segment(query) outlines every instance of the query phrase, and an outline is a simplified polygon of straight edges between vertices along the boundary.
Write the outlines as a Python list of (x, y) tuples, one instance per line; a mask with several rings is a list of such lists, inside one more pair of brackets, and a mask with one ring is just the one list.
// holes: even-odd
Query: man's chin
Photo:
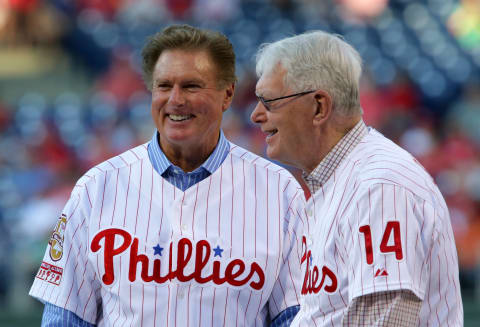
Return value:
[(266, 154), (269, 159), (283, 163), (282, 156), (278, 153), (277, 149), (271, 147), (267, 147), (266, 152)]
[(282, 164), (282, 165), (286, 165), (294, 167), (297, 167), (298, 163), (297, 158), (290, 157), (284, 154), (280, 153), (274, 149), (267, 147), (266, 154), (268, 158), (272, 160)]

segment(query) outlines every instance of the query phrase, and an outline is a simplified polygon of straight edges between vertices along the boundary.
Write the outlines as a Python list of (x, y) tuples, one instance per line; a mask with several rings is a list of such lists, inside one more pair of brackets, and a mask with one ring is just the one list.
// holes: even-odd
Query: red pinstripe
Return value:
[[(338, 253), (337, 248), (335, 243), (334, 259), (336, 267), (336, 272), (338, 276), (339, 273), (339, 269), (337, 259), (337, 257)], [(341, 292), (339, 292), (340, 297), (345, 306), (347, 306), (347, 304)], [(333, 310), (336, 311), (336, 308)], [(330, 297), (329, 298), (330, 300)]]
[(113, 223), (115, 213), (116, 205), (117, 195), (118, 185), (119, 169), (116, 169), (117, 173), (116, 184), (115, 188), (115, 192), (113, 208), (112, 214), (111, 221), (110, 225), (114, 224)]
[(280, 308), (276, 301), (275, 296), (271, 296), (271, 299), (278, 313), (280, 310)]
[(89, 200), (90, 208), (92, 208), (92, 203), (89, 195), (88, 188), (85, 183), (85, 187), (88, 200)]
[(260, 299), (259, 304), (256, 315), (256, 318), (259, 314), (260, 310), (263, 297), (263, 292), (264, 294), (263, 290), (262, 290)]
[(170, 286), (171, 285), (167, 284), (168, 288), (168, 295), (167, 312), (167, 326), (169, 326), (169, 322), (170, 310)]
[[(338, 219), (338, 212), (347, 188), (347, 186), (344, 189), (335, 213), (334, 217), (335, 217), (331, 224), (330, 225), (329, 230), (327, 234), (326, 239), (327, 241), (330, 237), (330, 234), (334, 224)], [(350, 171), (348, 179), (347, 177), (347, 183), (345, 184), (348, 185), (353, 171), (354, 166), (353, 165)], [(325, 254), (326, 256), (325, 249), (324, 250), (324, 261), (325, 259)], [(332, 198), (334, 193), (335, 195), (335, 190), (332, 194)], [(335, 189), (337, 184), (335, 184), (335, 186), (334, 191)], [(335, 173), (332, 174), (335, 176)]]
[[(299, 300), (299, 294), (296, 287), (292, 276), (290, 264), (290, 260), (287, 260), (286, 262), (287, 264), (290, 277), (296, 298), (297, 302), (300, 303)], [(283, 261), (285, 265), (285, 260), (282, 254)], [(301, 260), (297, 261), (300, 262), (300, 261)]]
[(161, 182), (161, 204), (162, 202), (161, 210), (160, 225), (158, 235), (158, 237), (160, 237), (162, 229), (163, 224), (164, 208), (164, 180), (162, 177)]
[[(355, 243), (354, 240), (354, 235), (357, 234), (358, 236), (358, 233), (354, 232), (352, 227), (351, 224), (350, 220), (347, 220), (347, 223), (350, 231), (351, 245), (353, 247)], [(345, 243), (347, 243), (347, 240), (344, 240)], [(355, 272), (353, 271), (352, 271), (353, 273)], [(358, 203), (357, 206), (358, 208)], [(338, 228), (337, 229), (338, 231)]]
[(250, 291), (250, 293), (248, 301), (245, 309), (244, 320), (244, 325), (246, 321), (246, 317), (247, 315), (248, 309), (251, 299), (252, 291)]
[[(156, 326), (156, 322), (157, 312), (157, 286), (155, 286), (155, 300), (154, 304), (155, 302), (154, 309), (154, 327)], [(167, 313), (168, 315), (168, 312)]]
[(190, 312), (190, 292), (191, 284), (190, 284), (188, 289), (187, 304), (187, 326), (191, 325), (189, 324)]
[(138, 193), (137, 208), (136, 212), (135, 229), (135, 235), (137, 231), (138, 218), (138, 214), (140, 206), (141, 193), (142, 185), (143, 164), (143, 159), (141, 162), (140, 160), (140, 171), (139, 184)]
[[(245, 162), (246, 161), (242, 160), (242, 164), (243, 180), (243, 204), (242, 209), (243, 209), (242, 213), (243, 221), (243, 227), (242, 246), (242, 257), (246, 256), (245, 255), (245, 202), (246, 202), (245, 198), (246, 194), (245, 187)], [(237, 304), (237, 308), (238, 310), (238, 306)]]
[[(369, 197), (369, 226), (371, 223), (371, 190), (370, 186), (368, 191)], [(374, 292), (376, 292), (375, 282), (375, 278), (373, 281)]]
[[(445, 296), (444, 297), (447, 308), (447, 316), (449, 316), (450, 311), (450, 307), (448, 303), (448, 299), (445, 294)], [(443, 248), (446, 262), (445, 260), (447, 272), (449, 270), (448, 259), (447, 260), (446, 250), (444, 246)], [(448, 285), (455, 285), (455, 283), (450, 280), (450, 275), (451, 274), (447, 273), (448, 283)], [(442, 234), (441, 236), (444, 240), (445, 242), (445, 236)], [(450, 325), (447, 319), (447, 325), (450, 326)], [(440, 241), (438, 238), (437, 240), (440, 245)], [(439, 282), (441, 279), (442, 278), (439, 278)]]
[(236, 312), (236, 317), (235, 322), (236, 322), (235, 326), (238, 326), (238, 319), (239, 303), (240, 291), (238, 291), (237, 299)]
[(212, 303), (212, 325), (211, 323), (212, 327), (213, 327), (214, 318), (214, 314), (215, 298), (216, 288), (214, 288)]
[(229, 296), (228, 297), (229, 291), (228, 287), (227, 289), (227, 293), (225, 301), (224, 316), (223, 326), (227, 325), (226, 324), (227, 309), (227, 305)]
[(254, 250), (255, 258), (257, 258), (257, 194), (256, 175), (256, 166), (254, 166), (254, 190), (255, 208), (255, 217), (254, 236)]
[[(278, 246), (279, 252), (282, 254), (278, 257), (277, 261), (276, 274), (278, 277), (280, 266), (280, 258), (283, 257), (281, 233), (281, 224), (282, 218), (280, 212), (281, 212), (280, 203), (281, 203), (280, 196), (280, 175), (276, 175), (278, 176), (277, 185), (277, 189), (278, 221)], [(279, 278), (278, 283), (279, 285), (283, 295), (283, 301), (285, 309), (287, 307), (285, 290), (284, 289), (281, 281)], [(278, 308), (278, 311), (280, 311), (280, 308)], [(292, 204), (293, 200), (293, 198), (291, 202)], [(287, 212), (288, 214), (288, 209)]]
[[(396, 205), (397, 207), (396, 191), (396, 187), (394, 184), (393, 188), (394, 194), (394, 211), (395, 219), (398, 220), (399, 220), (399, 216), (398, 218), (397, 213)], [(400, 264), (397, 260), (398, 271), (399, 279), (400, 289), (402, 289), (401, 277), (400, 270)], [(404, 250), (403, 252), (405, 252)]]
[(194, 229), (195, 223), (195, 214), (197, 202), (198, 192), (199, 187), (199, 183), (197, 183), (196, 187), (195, 200), (193, 212), (192, 217), (192, 237), (195, 241), (195, 227)]
[[(131, 319), (130, 325), (131, 327), (135, 316), (135, 314), (132, 307), (132, 287), (130, 283), (129, 287), (130, 291), (130, 308), (132, 320)], [(124, 322), (124, 324), (127, 320), (127, 316)]]
[[(361, 268), (360, 266), (360, 271), (361, 289), (361, 294), (363, 295), (366, 293), (364, 293), (363, 276), (363, 269), (364, 271), (363, 264), (363, 260), (360, 261)], [(360, 238), (360, 234), (358, 232), (357, 234), (358, 242), (360, 247), (360, 242), (361, 242)], [(375, 290), (375, 281), (373, 284)], [(358, 209), (358, 204), (357, 207)]]
[(142, 303), (141, 318), (141, 326), (143, 326), (143, 322), (144, 308), (144, 285), (142, 285)]
[[(88, 261), (87, 255), (86, 258), (84, 266), (84, 271), (82, 275), (82, 281), (77, 291), (77, 292), (76, 296), (79, 297), (80, 293), (81, 290), (83, 286), (85, 281), (85, 277)], [(78, 304), (79, 304), (77, 301), (77, 305), (75, 311), (76, 312), (77, 312)]]
[(376, 167), (378, 168), (373, 168), (365, 171), (365, 173), (372, 171), (379, 170), (386, 170), (391, 171), (396, 175), (400, 176), (405, 179), (411, 182), (417, 186), (419, 188), (420, 188), (426, 192), (430, 192), (433, 190), (429, 189), (428, 189), (419, 184), (413, 179), (410, 178), (398, 171), (390, 168)]
[(183, 235), (183, 227), (182, 229), (183, 223), (182, 219), (183, 217), (183, 205), (185, 198), (185, 191), (183, 194), (181, 203), (180, 208), (180, 219), (179, 217), (180, 225), (180, 234)]
[(223, 168), (224, 167), (220, 166), (220, 170), (219, 193), (219, 201), (218, 220), (218, 234), (219, 238), (221, 234), (221, 220), (220, 222), (221, 215), (222, 197), (222, 184)]
[(146, 232), (145, 241), (145, 252), (146, 250), (146, 245), (148, 241), (148, 237), (150, 228), (151, 212), (152, 205), (153, 191), (153, 176), (154, 172), (153, 167), (152, 165), (151, 172), (151, 182), (150, 197), (149, 204), (148, 219)]
[(177, 324), (177, 318), (178, 302), (178, 288), (181, 286), (177, 285), (176, 290), (175, 300), (175, 304), (174, 321), (174, 326), (178, 325)]
[[(269, 213), (269, 178), (269, 174), (267, 170), (266, 179), (266, 215), (267, 213), (266, 222), (266, 235), (267, 251), (267, 255), (269, 252), (269, 222), (270, 218)], [(265, 267), (265, 271), (269, 271), (267, 270), (268, 264), (268, 254), (266, 257)]]
[(209, 180), (209, 185), (207, 193), (206, 207), (205, 220), (205, 228), (206, 238), (208, 238), (208, 214), (209, 200), (210, 186), (211, 188), (212, 175), (208, 178)]
[[(382, 219), (382, 229), (383, 231), (385, 227), (384, 216), (384, 184), (382, 184), (381, 187), (382, 192), (381, 199), (381, 204), (382, 211), (381, 209), (382, 215), (381, 213)], [(388, 283), (388, 276), (385, 276), (385, 282), (387, 291), (389, 290)], [(384, 257), (385, 264), (385, 268), (387, 266), (386, 263), (386, 257)]]
[[(63, 307), (67, 307), (68, 301), (69, 303), (70, 296), (74, 286), (74, 283), (71, 284), (73, 285), (71, 285), (69, 293), (65, 303), (63, 306)], [(73, 275), (75, 275), (76, 270), (79, 263), (79, 261), (77, 261), (74, 267)], [(79, 250), (81, 250), (81, 245), (80, 248)]]
[(131, 170), (131, 166), (129, 166), (129, 176), (128, 180), (126, 196), (125, 205), (124, 217), (123, 226), (125, 226), (126, 216), (127, 207), (128, 201), (128, 196), (130, 185)]
[(231, 172), (232, 188), (231, 207), (230, 227), (230, 257), (232, 257), (233, 241), (233, 229), (234, 203), (235, 186), (234, 179), (233, 166), (232, 155), (230, 155)]
[(202, 306), (203, 300), (202, 302), (203, 294), (203, 288), (201, 288), (200, 299), (200, 305), (199, 310), (200, 314), (199, 319), (199, 326), (201, 326), (202, 318)]
[(92, 289), (86, 303), (85, 304), (82, 316), (85, 317), (86, 310), (87, 306), (90, 301), (91, 297), (93, 293), (93, 289)]
[(103, 210), (104, 200), (105, 190), (107, 178), (107, 172), (105, 172), (104, 184), (103, 186), (102, 199), (100, 213), (98, 228), (100, 229), (101, 222), (102, 218)]
[(135, 152), (135, 151), (132, 150), (134, 149), (131, 149), (127, 152), (131, 153), (129, 152), (133, 153), (133, 154), (136, 158), (137, 160), (141, 160), (140, 159)]

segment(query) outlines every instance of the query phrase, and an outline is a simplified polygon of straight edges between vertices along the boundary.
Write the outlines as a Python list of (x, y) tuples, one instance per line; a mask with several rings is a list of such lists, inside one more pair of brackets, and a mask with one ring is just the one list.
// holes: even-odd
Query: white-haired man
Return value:
[(259, 77), (256, 92), (259, 102), (251, 116), (252, 121), (261, 125), (262, 131), (266, 133), (267, 155), (271, 158), (302, 169), (304, 178), (312, 194), (307, 203), (308, 227), (303, 239), (302, 264), (305, 273), (302, 291), (301, 308), (292, 325), (301, 326), (455, 326), (463, 326), (463, 313), (458, 276), (458, 260), (448, 210), (442, 196), (430, 176), (412, 156), (363, 122), (359, 96), (359, 80), (361, 73), (361, 58), (353, 48), (339, 37), (320, 31), (316, 31), (284, 39), (261, 47), (257, 56), (257, 73)]

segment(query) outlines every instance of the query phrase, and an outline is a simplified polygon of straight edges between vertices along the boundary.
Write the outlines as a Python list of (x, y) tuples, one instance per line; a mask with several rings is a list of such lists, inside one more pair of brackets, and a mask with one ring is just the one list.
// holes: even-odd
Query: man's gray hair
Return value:
[(345, 116), (362, 113), (359, 98), (359, 81), (362, 71), (361, 57), (355, 49), (338, 36), (321, 31), (312, 31), (292, 37), (285, 38), (276, 42), (263, 44), (261, 45), (256, 57), (256, 72), (259, 78), (262, 74), (271, 72), (279, 62), (286, 70), (285, 85), (291, 87), (294, 92), (322, 89), (332, 97), (334, 111)]

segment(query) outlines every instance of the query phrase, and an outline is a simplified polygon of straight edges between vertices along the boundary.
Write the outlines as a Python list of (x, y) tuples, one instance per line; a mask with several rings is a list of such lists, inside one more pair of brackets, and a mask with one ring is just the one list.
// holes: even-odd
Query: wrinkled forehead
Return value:
[(281, 63), (277, 63), (261, 73), (257, 82), (256, 87), (256, 94), (260, 96), (269, 97), (276, 96), (284, 91), (287, 87), (285, 82), (285, 78), (287, 73), (286, 69), (283, 67)]

